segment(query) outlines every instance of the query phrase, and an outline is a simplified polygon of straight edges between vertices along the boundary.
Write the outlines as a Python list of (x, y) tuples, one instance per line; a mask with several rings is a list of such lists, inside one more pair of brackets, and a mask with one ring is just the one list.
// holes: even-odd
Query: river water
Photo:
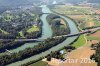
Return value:
[[(45, 56), (51, 52), (52, 51), (56, 51), (60, 49), (65, 46), (66, 46), (75, 40), (78, 36), (73, 36), (75, 37), (70, 37), (68, 38), (63, 42), (56, 46), (55, 46), (48, 50), (39, 54), (35, 55), (23, 60), (19, 61), (16, 62), (8, 65), (6, 66), (20, 66), (22, 64), (26, 63), (30, 61), (35, 60), (41, 57)], [(52, 31), (49, 25), (48, 26), (48, 22), (46, 20), (46, 16), (47, 18), (48, 14), (43, 14), (41, 17), (42, 20), (44, 24), (43, 30), (45, 31), (43, 31), (44, 33), (43, 32), (44, 36), (40, 38), (47, 38), (52, 36)], [(69, 26), (70, 30), (70, 34), (74, 34), (79, 32), (77, 28), (77, 27), (73, 21), (66, 17), (59, 15), (60, 16), (64, 19), (65, 19)], [(29, 47), (34, 47), (32, 46), (39, 44), (37, 43), (29, 43), (25, 44), (25, 45), (18, 48), (18, 49), (12, 50), (13, 51), (19, 51), (19, 48), (21, 50), (22, 50), (28, 46)], [(41, 6), (42, 8), (43, 13), (52, 13), (49, 9), (49, 8), (45, 6)]]

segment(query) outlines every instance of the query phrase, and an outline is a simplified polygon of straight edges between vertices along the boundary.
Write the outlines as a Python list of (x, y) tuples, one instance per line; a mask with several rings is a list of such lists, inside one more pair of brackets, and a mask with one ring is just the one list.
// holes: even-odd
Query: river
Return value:
[[(66, 46), (75, 40), (78, 36), (70, 37), (68, 38), (65, 41), (56, 46), (55, 46), (48, 50), (39, 54), (30, 57), (20, 61), (17, 61), (17, 62), (10, 64), (6, 66), (20, 66), (20, 65), (28, 62), (33, 60), (35, 60), (41, 57), (45, 56), (50, 53), (51, 51), (56, 51), (67, 45)], [(70, 34), (74, 34), (79, 32), (76, 25), (75, 25), (75, 23), (71, 20), (69, 18), (60, 15), (58, 15), (61, 16), (63, 19), (65, 19), (69, 26), (70, 29)], [(52, 35), (52, 32), (49, 25), (48, 24), (46, 20), (46, 17), (48, 14), (44, 14), (41, 16), (42, 21), (45, 21), (44, 23), (47, 24), (47, 25), (45, 25), (45, 28), (42, 29), (46, 29), (44, 31), (47, 34), (44, 37), (50, 37)], [(49, 8), (45, 6), (41, 6), (42, 8), (43, 13), (53, 13), (49, 10)], [(29, 45), (31, 46), (32, 43), (31, 44), (29, 43), (25, 47), (27, 47)], [(36, 45), (37, 43), (33, 43), (34, 44)], [(22, 48), (20, 47), (21, 49), (24, 48), (24, 46)], [(47, 30), (48, 28), (49, 30)], [(48, 35), (50, 35), (48, 36)], [(33, 45), (33, 46), (35, 46)], [(49, 30), (50, 30), (50, 31)], [(47, 35), (47, 36), (46, 36)], [(17, 50), (16, 51), (17, 51)]]

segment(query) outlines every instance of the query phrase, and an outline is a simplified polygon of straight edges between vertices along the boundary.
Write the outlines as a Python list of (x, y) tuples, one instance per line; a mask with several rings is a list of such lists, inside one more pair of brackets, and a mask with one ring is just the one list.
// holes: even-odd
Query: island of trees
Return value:
[(64, 19), (59, 16), (54, 14), (49, 14), (51, 15), (48, 15), (47, 19), (49, 23), (50, 24), (53, 31), (53, 36), (65, 35), (70, 33), (69, 27), (67, 23)]

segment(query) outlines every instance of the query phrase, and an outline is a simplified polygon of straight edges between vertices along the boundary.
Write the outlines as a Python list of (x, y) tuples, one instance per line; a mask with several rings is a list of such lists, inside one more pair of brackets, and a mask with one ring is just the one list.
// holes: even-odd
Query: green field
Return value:
[(96, 26), (100, 26), (100, 21), (97, 20), (93, 20), (93, 22), (94, 22)]
[(19, 32), (19, 33), (22, 38), (25, 38), (22, 31)]
[(76, 6), (71, 6), (59, 5), (61, 6), (56, 6), (53, 10), (63, 14), (71, 15), (78, 14), (84, 14), (82, 15), (87, 14), (91, 14), (91, 9), (86, 7), (82, 8), (84, 7)]
[(35, 63), (28, 66), (46, 66), (47, 64), (48, 63), (41, 61), (39, 61)]
[(26, 31), (29, 33), (36, 31), (39, 31), (39, 28), (36, 26), (32, 26), (31, 28)]
[(92, 40), (100, 40), (100, 37), (94, 37), (88, 36), (87, 39)]
[(78, 48), (84, 45), (86, 41), (84, 37), (84, 35), (81, 35), (76, 42), (71, 45), (75, 47)]

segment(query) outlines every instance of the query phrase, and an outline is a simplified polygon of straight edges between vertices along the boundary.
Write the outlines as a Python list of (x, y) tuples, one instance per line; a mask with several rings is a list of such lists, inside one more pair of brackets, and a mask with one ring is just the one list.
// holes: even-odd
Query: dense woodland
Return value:
[(52, 52), (49, 54), (48, 55), (46, 58), (47, 58), (47, 61), (51, 61), (51, 58), (62, 59), (63, 60), (64, 59), (63, 54), (60, 53), (60, 51), (54, 51), (56, 52)]
[(12, 49), (18, 47), (24, 44), (26, 42), (20, 41), (8, 40), (3, 41), (5, 40), (0, 40), (0, 52), (5, 52), (5, 49), (9, 49), (7, 50)]
[(90, 56), (92, 57), (89, 57), (93, 60), (94, 60), (99, 64), (96, 66), (100, 66), (100, 42), (96, 44), (93, 44), (90, 46), (96, 50), (96, 53)]

